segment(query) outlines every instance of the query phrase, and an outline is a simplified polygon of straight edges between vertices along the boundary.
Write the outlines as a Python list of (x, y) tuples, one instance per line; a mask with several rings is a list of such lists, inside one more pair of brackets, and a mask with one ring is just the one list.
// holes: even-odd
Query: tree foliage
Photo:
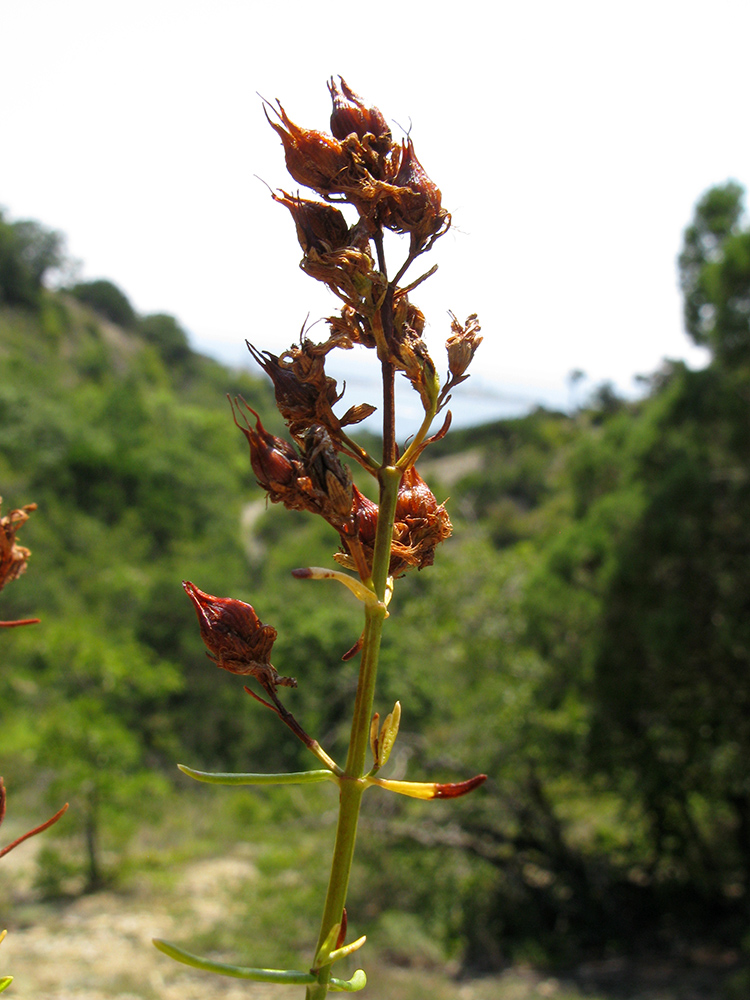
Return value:
[(89, 306), (101, 316), (127, 329), (135, 328), (137, 318), (136, 313), (128, 298), (122, 290), (112, 282), (106, 279), (96, 279), (77, 283), (67, 289), (68, 293)]
[(45, 276), (51, 271), (59, 269), (65, 261), (64, 240), (61, 234), (47, 228), (32, 220), (8, 221), (0, 209), (0, 304), (38, 307), (40, 300), (40, 294)]

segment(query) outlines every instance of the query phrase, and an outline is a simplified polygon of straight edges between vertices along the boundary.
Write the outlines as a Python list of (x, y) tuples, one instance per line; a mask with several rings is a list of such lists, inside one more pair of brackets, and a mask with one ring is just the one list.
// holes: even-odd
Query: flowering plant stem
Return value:
[[(375, 777), (391, 752), (401, 720), (400, 701), (382, 722), (373, 707), (383, 626), (396, 577), (432, 565), (436, 547), (452, 533), (450, 519), (414, 466), (424, 448), (447, 433), (450, 413), (436, 436), (427, 438), (433, 421), (464, 374), (481, 340), (475, 315), (463, 326), (453, 317), (447, 346), (449, 375), (442, 387), (422, 336), (426, 318), (407, 295), (435, 271), (435, 266), (405, 287), (398, 286), (410, 265), (450, 228), (450, 214), (442, 207), (440, 191), (418, 163), (411, 138), (396, 143), (380, 110), (366, 107), (341, 78), (341, 89), (332, 78), (328, 86), (333, 102), (330, 135), (298, 127), (281, 107), (265, 104), (268, 120), (283, 142), (288, 170), (296, 182), (317, 192), (323, 200), (315, 201), (280, 191), (271, 195), (291, 212), (304, 255), (301, 269), (326, 285), (344, 302), (339, 316), (329, 317), (330, 337), (317, 345), (305, 335), (279, 357), (248, 344), (251, 354), (273, 381), (277, 407), (293, 440), (280, 439), (263, 428), (259, 415), (244, 401), (231, 399), (234, 422), (248, 440), (252, 470), (271, 502), (319, 515), (339, 534), (340, 547), (333, 559), (350, 573), (316, 566), (293, 570), (296, 579), (338, 581), (364, 604), (364, 631), (342, 660), (361, 655), (348, 751), (344, 769), (304, 729), (278, 696), (278, 688), (295, 688), (298, 681), (280, 674), (270, 660), (277, 629), (261, 621), (251, 604), (207, 594), (187, 580), (182, 584), (194, 606), (208, 655), (220, 667), (255, 681), (264, 696), (246, 685), (245, 691), (276, 714), (326, 769), (285, 775), (208, 773), (181, 766), (191, 778), (218, 784), (314, 783), (329, 780), (339, 785), (339, 811), (330, 876), (314, 959), (308, 972), (228, 965), (199, 957), (159, 940), (153, 943), (166, 954), (193, 967), (249, 980), (306, 984), (308, 1000), (323, 1000), (329, 992), (356, 992), (367, 984), (362, 969), (345, 981), (331, 975), (332, 965), (362, 947), (364, 936), (346, 944), (346, 902), (363, 793), (370, 786), (424, 800), (460, 797), (482, 784), (486, 774), (455, 783), (409, 781)], [(331, 408), (342, 396), (324, 366), (329, 351), (355, 347), (375, 350), (381, 365), (383, 450), (381, 464), (343, 430), (376, 412), (371, 403), (359, 403), (338, 417)], [(394, 378), (397, 372), (409, 381), (425, 410), (421, 427), (401, 454), (396, 439)], [(409, 237), (409, 252), (393, 279), (388, 279), (383, 238), (385, 229)], [(340, 455), (353, 459), (378, 482), (378, 505), (359, 490)], [(351, 226), (338, 206), (344, 203), (357, 213), (358, 221)], [(368, 744), (374, 760), (366, 774)]]
[[(392, 466), (384, 466), (379, 473), (379, 513), (371, 583), (379, 603), (365, 606), (365, 623), (358, 683), (345, 773), (340, 779), (340, 805), (331, 871), (317, 948), (319, 953), (334, 926), (341, 923), (352, 865), (362, 796), (367, 784), (363, 781), (383, 625), (386, 611), (385, 594), (391, 551), (391, 543), (401, 471)], [(307, 987), (307, 1000), (323, 1000), (327, 993), (331, 967), (329, 962), (316, 971), (318, 982)]]

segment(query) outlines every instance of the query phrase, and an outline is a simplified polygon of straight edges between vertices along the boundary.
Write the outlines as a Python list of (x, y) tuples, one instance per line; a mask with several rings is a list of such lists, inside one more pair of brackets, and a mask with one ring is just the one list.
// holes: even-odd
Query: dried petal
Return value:
[(340, 420), (341, 426), (347, 426), (359, 423), (371, 416), (378, 409), (374, 405), (367, 403), (362, 403), (350, 407)]

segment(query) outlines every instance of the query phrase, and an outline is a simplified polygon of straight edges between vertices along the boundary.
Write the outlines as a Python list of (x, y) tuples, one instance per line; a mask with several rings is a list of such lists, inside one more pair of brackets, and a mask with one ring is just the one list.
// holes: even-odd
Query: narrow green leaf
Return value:
[(316, 979), (312, 974), (290, 970), (277, 970), (261, 968), (254, 968), (234, 966), (201, 958), (159, 939), (153, 939), (153, 944), (158, 950), (179, 962), (195, 968), (235, 978), (265, 982), (300, 985), (315, 983)]
[(196, 780), (209, 783), (225, 785), (253, 785), (315, 783), (327, 780), (336, 780), (332, 772), (326, 769), (274, 774), (234, 773), (214, 773), (195, 770), (179, 763), (177, 766), (182, 772)]
[(351, 979), (347, 981), (331, 978), (329, 982), (329, 989), (333, 992), (356, 992), (361, 990), (367, 985), (367, 978), (365, 972), (359, 968), (354, 974)]
[(13, 980), (13, 976), (8, 976), (6, 977), (0, 978), (0, 992), (4, 992)]

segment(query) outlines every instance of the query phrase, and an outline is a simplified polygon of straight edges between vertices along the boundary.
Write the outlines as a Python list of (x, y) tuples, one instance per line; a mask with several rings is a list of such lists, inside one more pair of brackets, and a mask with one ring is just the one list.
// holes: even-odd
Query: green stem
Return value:
[[(358, 685), (353, 716), (350, 743), (344, 776), (340, 777), (340, 797), (339, 814), (330, 877), (316, 953), (326, 940), (333, 926), (341, 922), (346, 899), (355, 845), (362, 794), (367, 786), (364, 776), (383, 622), (385, 617), (385, 594), (389, 571), (392, 535), (401, 471), (390, 465), (379, 471), (380, 503), (373, 561), (372, 581), (379, 603), (365, 606), (365, 623)], [(307, 987), (306, 1000), (324, 1000), (328, 992), (331, 964), (316, 970), (317, 981)]]
[(415, 463), (427, 434), (428, 434), (437, 411), (437, 402), (426, 412), (421, 426), (411, 443), (404, 453), (399, 459), (397, 463), (398, 467), (405, 470)]

